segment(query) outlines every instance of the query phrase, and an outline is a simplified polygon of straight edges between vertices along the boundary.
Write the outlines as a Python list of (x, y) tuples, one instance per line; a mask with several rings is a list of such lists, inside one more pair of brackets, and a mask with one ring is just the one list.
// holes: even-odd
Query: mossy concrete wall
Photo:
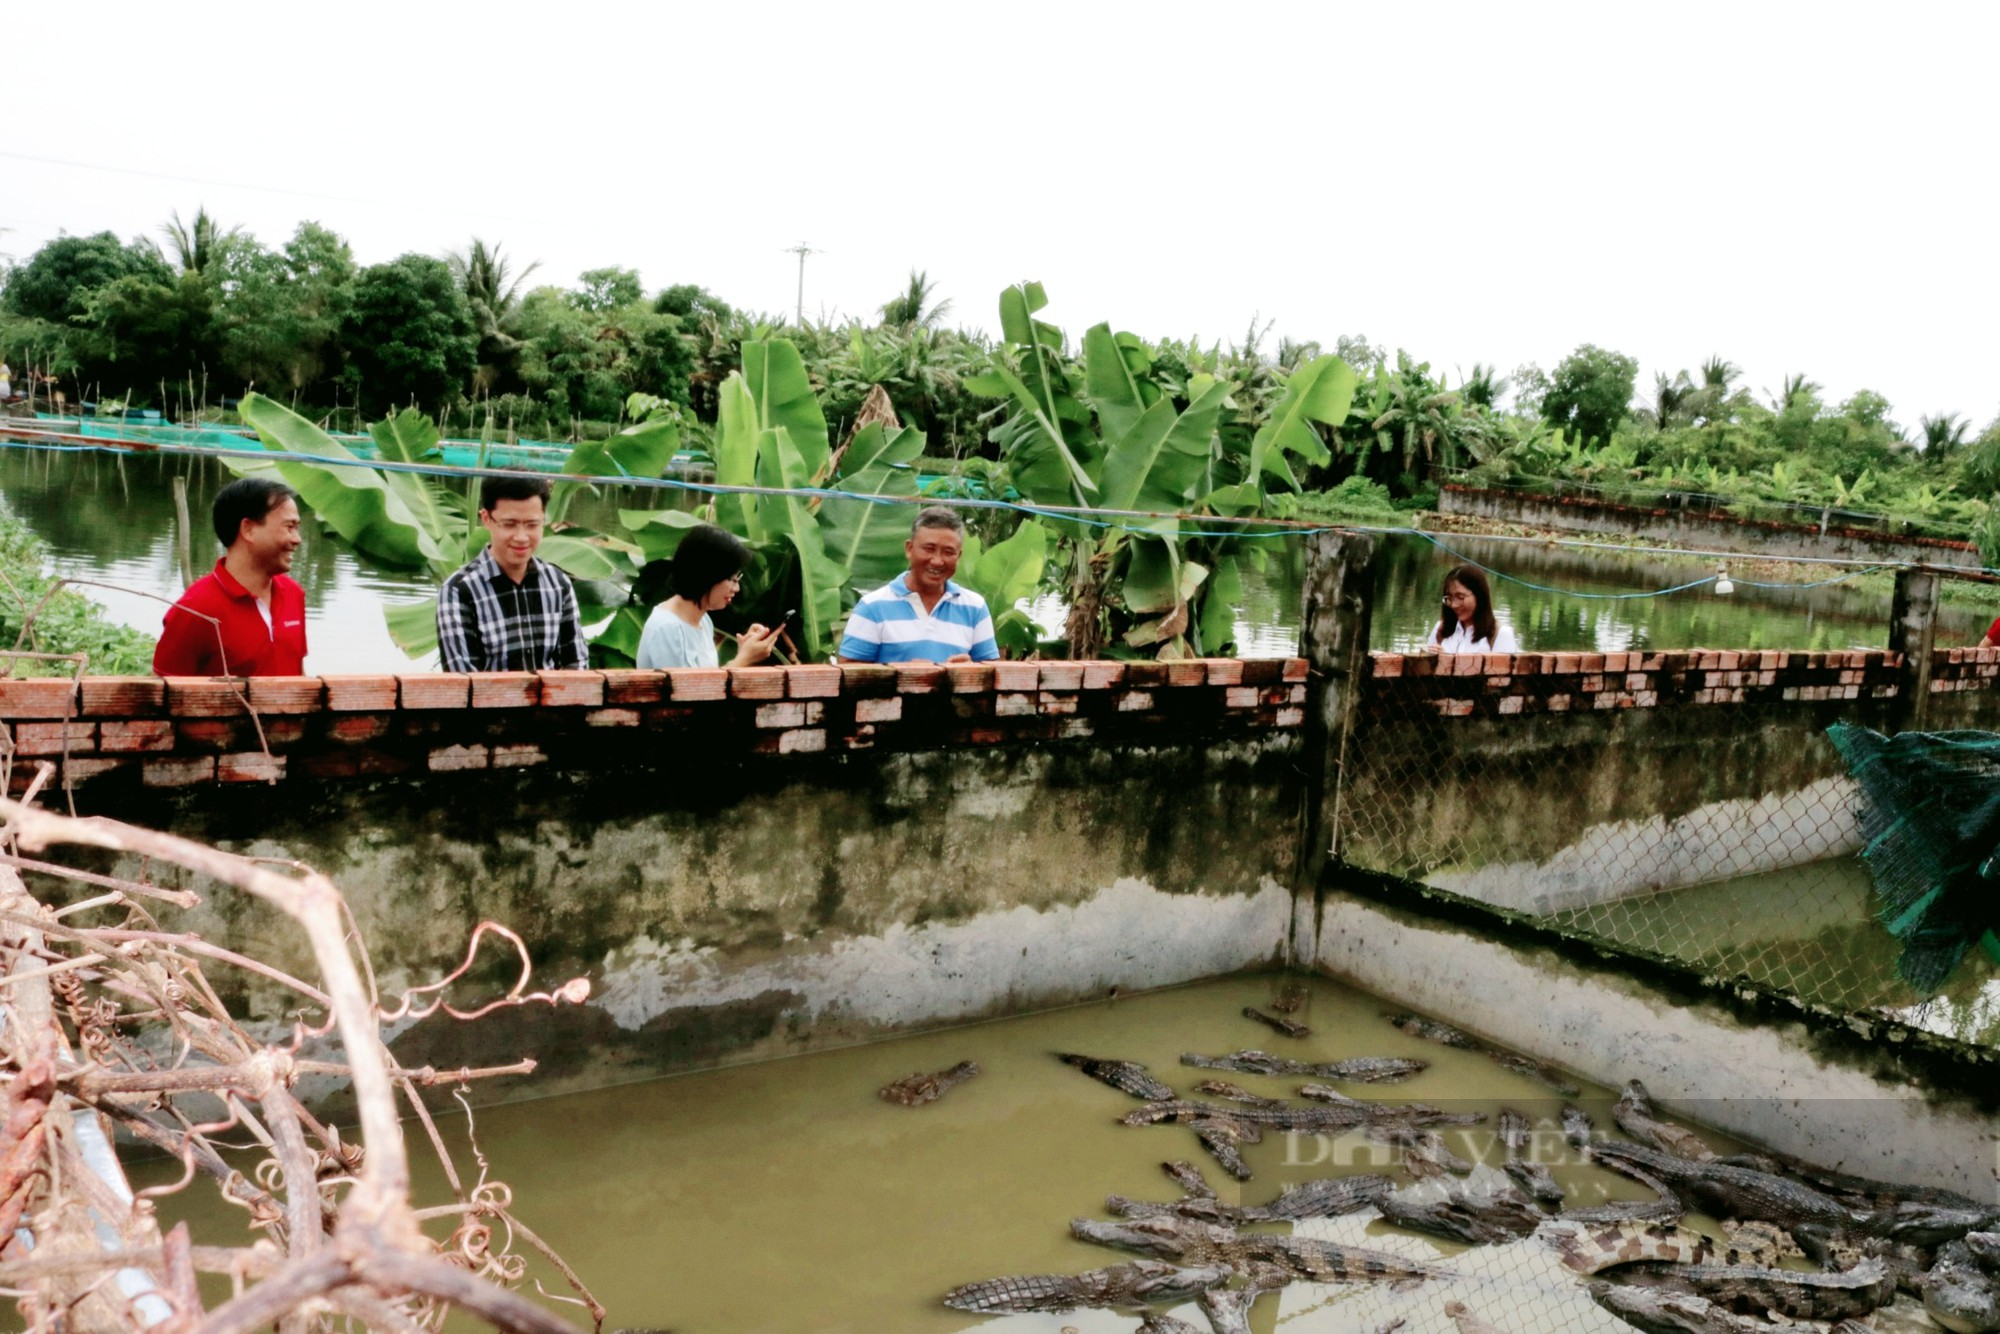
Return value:
[(1533, 1053), (1560, 1068), (1614, 1090), (1637, 1078), (1666, 1112), (1763, 1147), (1875, 1180), (1936, 1186), (2000, 1205), (2000, 1119), (1996, 1119), (1994, 1062), (1914, 1049), (1911, 1033), (1887, 1023), (1814, 1021), (1802, 1008), (1786, 1013), (1753, 1004), (1727, 984), (1684, 971), (1636, 976), (1630, 959), (1510, 934), (1497, 919), (1451, 921), (1426, 905), (1396, 906), (1328, 884), (1300, 911), (1300, 952), (1317, 970), (1393, 1002), (1446, 1020), (1500, 1046)]
[[(1297, 735), (1280, 731), (1259, 738), (1131, 748), (1075, 744), (767, 761), (688, 756), (608, 773), (520, 770), (368, 783), (290, 781), (253, 801), (244, 787), (128, 790), (115, 814), (253, 855), (306, 862), (330, 874), (347, 895), (387, 996), (447, 973), (482, 920), (518, 931), (532, 953), (537, 991), (581, 975), (593, 984), (585, 1006), (506, 1008), (469, 1025), (438, 1016), (402, 1028), (392, 1045), (406, 1065), (479, 1066), (535, 1057), (537, 1078), (484, 1092), (551, 1092), (806, 1050), (1283, 963), (1291, 910), (1290, 867), (1296, 840)], [(204, 882), (204, 905), (175, 923), (306, 977), (314, 974), (303, 938), (273, 912)], [(291, 1001), (278, 986), (219, 967), (210, 973), (253, 1018), (281, 1029)], [(490, 999), (515, 979), (513, 955), (489, 942), (478, 968), (451, 992), (460, 1005)]]

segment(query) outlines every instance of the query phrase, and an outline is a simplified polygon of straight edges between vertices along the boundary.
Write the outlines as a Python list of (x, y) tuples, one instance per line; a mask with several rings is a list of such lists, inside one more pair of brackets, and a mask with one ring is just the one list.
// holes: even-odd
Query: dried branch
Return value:
[[(0, 1283), (15, 1291), (31, 1326), (61, 1320), (76, 1328), (121, 1328), (138, 1317), (109, 1278), (123, 1268), (153, 1275), (153, 1298), (172, 1310), (163, 1331), (320, 1330), (329, 1313), (400, 1334), (434, 1334), (451, 1309), (463, 1309), (504, 1330), (551, 1334), (573, 1327), (507, 1286), (524, 1278), (528, 1257), (512, 1250), (517, 1239), (560, 1271), (601, 1326), (605, 1312), (571, 1266), (511, 1212), (511, 1196), (474, 1145), (479, 1180), (467, 1192), (418, 1089), (532, 1070), (535, 1062), (452, 1070), (400, 1068), (382, 1041), (383, 1010), (348, 906), (330, 880), (309, 868), (255, 861), (171, 835), (108, 821), (55, 815), (30, 804), (51, 770), (41, 766), (26, 801), (0, 800), (0, 1066), (0, 1092), (0, 1241), (25, 1217), (37, 1241), (32, 1257), (0, 1245)], [(300, 925), (310, 943), (318, 977), (309, 980), (154, 923), (139, 899), (187, 908), (200, 898), (27, 856), (64, 844), (164, 861), (261, 899)], [(589, 992), (583, 979), (535, 992), (524, 942), (498, 923), (480, 923), (459, 966), (438, 981), (402, 992), (389, 1014), (473, 1019), (502, 1006), (581, 1001)], [(161, 1240), (146, 1197), (181, 1189), (198, 1174), (210, 1177), (268, 1238), (249, 1249), (191, 1247), (183, 1227)], [(200, 969), (204, 959), (243, 969), (289, 990), (327, 1017), (321, 1029), (295, 1019), (288, 1046), (257, 1040), (232, 1016)], [(76, 1140), (70, 1109), (94, 1108), (175, 1157), (183, 1178), (133, 1199), (114, 1167), (110, 1178)], [(407, 1148), (394, 1103), (398, 1087), (412, 1104), (459, 1200), (441, 1211), (412, 1209)], [(471, 970), (486, 936), (510, 943), (522, 968), (500, 998), (477, 1006), (447, 1005), (443, 993)], [(350, 1079), (361, 1133), (358, 1145), (312, 1117), (290, 1090), (301, 1074), (338, 1074)], [(110, 891), (57, 912), (28, 896), (20, 869)], [(216, 1137), (239, 1126), (265, 1156), (250, 1179), (230, 1166)], [(236, 1295), (212, 1312), (203, 1312), (195, 1270), (229, 1273)], [(424, 1217), (459, 1216), (446, 1256), (419, 1228)], [(303, 1059), (299, 1048), (317, 1034), (336, 1035), (343, 1061)], [(83, 913), (106, 907), (126, 910), (118, 926), (79, 926)], [(219, 1099), (222, 1111), (191, 1116), (176, 1100), (191, 1096)], [(111, 1248), (98, 1239), (106, 1224), (123, 1240)]]

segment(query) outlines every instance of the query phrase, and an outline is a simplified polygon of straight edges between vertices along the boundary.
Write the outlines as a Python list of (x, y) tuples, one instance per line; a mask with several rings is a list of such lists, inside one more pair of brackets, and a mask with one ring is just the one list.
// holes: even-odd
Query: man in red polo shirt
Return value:
[(153, 660), (154, 671), (161, 676), (209, 676), (302, 675), (307, 646), (303, 589), (287, 574), (301, 539), (297, 494), (280, 482), (247, 476), (228, 484), (217, 495), (211, 512), (215, 533), (227, 550), (211, 572), (197, 581), (167, 613)]

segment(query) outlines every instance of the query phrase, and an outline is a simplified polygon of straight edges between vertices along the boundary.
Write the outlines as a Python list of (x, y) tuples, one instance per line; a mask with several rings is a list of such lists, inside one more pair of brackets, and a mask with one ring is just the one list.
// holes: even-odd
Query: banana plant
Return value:
[(1337, 357), (1310, 357), (1284, 378), (1284, 392), (1241, 452), (1224, 446), (1223, 415), (1234, 408), (1231, 382), (1181, 363), (1155, 377), (1154, 356), (1143, 340), (1100, 323), (1084, 334), (1080, 369), (1065, 364), (1063, 332), (1034, 316), (1048, 303), (1040, 284), (1024, 283), (1001, 293), (1002, 339), (987, 374), (966, 380), (968, 390), (1005, 400), (1006, 417), (992, 434), (1018, 486), (1031, 501), (1139, 512), (1113, 521), (1047, 516), (1068, 551), (1071, 653), (1091, 657), (1104, 649), (1107, 629), (1118, 631), (1123, 651), (1175, 656), (1219, 650), (1233, 632), (1232, 600), (1241, 601), (1238, 539), (1206, 535), (1199, 520), (1203, 514), (1249, 515), (1261, 512), (1269, 483), (1297, 490), (1291, 458), (1322, 464), (1331, 458), (1316, 426), (1345, 420), (1355, 391), (1352, 371)]
[[(866, 590), (886, 582), (906, 566), (903, 544), (918, 486), (916, 463), (926, 443), (922, 431), (876, 422), (861, 429), (836, 458), (830, 449), (825, 421), (797, 348), (781, 338), (745, 341), (742, 365), (720, 387), (714, 446), (718, 485), (733, 488), (692, 514), (674, 511), (621, 511), (620, 518), (645, 560), (669, 559), (690, 527), (713, 521), (743, 538), (753, 552), (741, 600), (745, 615), (768, 622), (796, 609), (802, 650), (809, 657), (826, 657), (835, 646), (840, 615)], [(623, 608), (598, 642), (628, 655), (635, 652), (645, 609)]]
[[(479, 477), (470, 475), (459, 489), (426, 474), (372, 467), (311, 422), (272, 399), (247, 394), (239, 410), (273, 457), (268, 460), (227, 460), (238, 474), (274, 473), (292, 487), (323, 524), (361, 552), (392, 566), (426, 570), (439, 582), (476, 556), (488, 537), (476, 521)], [(635, 567), (636, 544), (572, 528), (546, 535), (537, 554), (573, 576), (587, 623), (624, 602)], [(663, 414), (608, 438), (576, 446), (560, 470), (571, 476), (659, 476), (671, 459), (680, 439), (678, 418)], [(443, 461), (435, 422), (412, 408), (369, 427), (380, 461), (402, 465)], [(435, 596), (418, 602), (387, 607), (384, 615), (392, 638), (412, 658), (435, 649)], [(590, 484), (569, 480), (556, 484), (549, 505), (551, 523), (560, 523), (573, 498)]]

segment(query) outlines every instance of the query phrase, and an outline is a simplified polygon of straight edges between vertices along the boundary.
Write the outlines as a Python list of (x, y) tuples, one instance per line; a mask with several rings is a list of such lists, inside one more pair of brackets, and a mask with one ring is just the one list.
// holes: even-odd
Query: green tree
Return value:
[(498, 243), (490, 247), (476, 236), (465, 251), (447, 254), (445, 261), (467, 304), (477, 335), (477, 388), (488, 393), (506, 390), (517, 380), (522, 344), (516, 328), (522, 296), (521, 287), (539, 266), (538, 260), (516, 273)]
[(181, 223), (176, 210), (168, 223), (162, 226), (161, 231), (168, 239), (170, 253), (164, 257), (177, 264), (182, 274), (202, 275), (221, 262), (232, 243), (241, 239), (243, 235), (241, 227), (222, 232), (204, 207), (199, 207), (191, 225)]
[(1542, 416), (1552, 425), (1585, 441), (1609, 441), (1616, 427), (1625, 419), (1632, 398), (1638, 369), (1636, 358), (1585, 343), (1557, 365), (1541, 404)]
[(1920, 427), (1923, 437), (1923, 449), (1928, 458), (1946, 458), (1966, 445), (1970, 423), (1954, 413), (1936, 414), (1920, 417)]
[(586, 271), (579, 276), (579, 289), (570, 296), (579, 309), (594, 313), (605, 313), (637, 303), (642, 299), (643, 291), (639, 273), (633, 269), (606, 267)]
[(342, 324), (342, 340), (349, 358), (342, 377), (357, 394), (363, 411), (376, 416), (404, 403), (443, 404), (461, 397), (477, 365), (478, 331), (470, 305), (444, 261), (412, 253), (362, 271), (354, 282), (351, 302)]
[(303, 394), (337, 372), (341, 361), (340, 334), (357, 272), (349, 246), (340, 236), (314, 222), (303, 222), (281, 252), (247, 251), (231, 259), (226, 278), (230, 291), (224, 314), (223, 357), (231, 375), (246, 385)]
[(933, 328), (952, 305), (951, 300), (933, 301), (937, 287), (928, 277), (927, 272), (913, 269), (910, 273), (906, 288), (880, 308), (884, 324), (909, 328)]
[(109, 230), (90, 236), (61, 236), (43, 246), (27, 262), (10, 271), (0, 302), (12, 314), (67, 327), (84, 319), (90, 294), (121, 278), (136, 277), (168, 281), (173, 274), (152, 248), (142, 242), (121, 243)]

